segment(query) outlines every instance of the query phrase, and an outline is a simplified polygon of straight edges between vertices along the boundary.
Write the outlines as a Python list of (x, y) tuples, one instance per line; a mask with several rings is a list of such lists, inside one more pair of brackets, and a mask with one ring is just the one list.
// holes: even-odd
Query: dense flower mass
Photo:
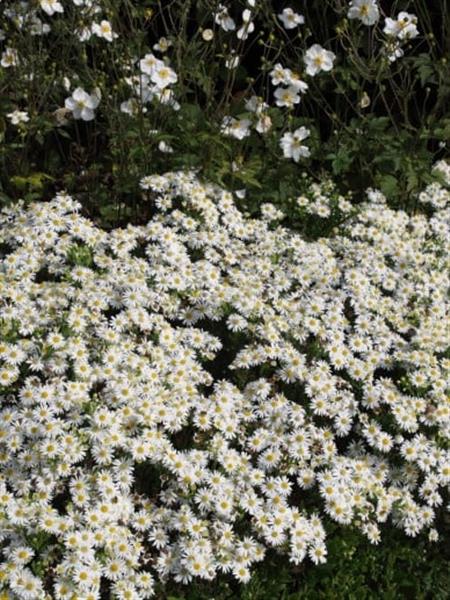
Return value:
[[(445, 535), (450, 507), (449, 299), (450, 169), (448, 158), (448, 22), (439, 18), (446, 1), (389, 3), (376, 0), (276, 2), (214, 0), (157, 2), (85, 0), (12, 0), (0, 3), (0, 130), (3, 168), (0, 187), (0, 600), (136, 600), (176, 596), (190, 582), (214, 598), (239, 597), (239, 587), (275, 563), (294, 576), (328, 560), (337, 536), (349, 557), (362, 534), (372, 543), (411, 536), (423, 547)], [(217, 591), (224, 580), (226, 596)]]
[[(380, 539), (379, 525), (389, 520), (412, 537), (426, 529), (435, 540), (450, 478), (450, 407), (445, 395), (449, 366), (448, 295), (449, 167), (441, 162), (435, 168), (437, 179), (418, 198), (429, 209), (429, 217), (390, 210), (381, 192), (368, 189), (367, 200), (333, 237), (310, 242), (278, 223), (283, 213), (265, 203), (260, 220), (241, 215), (228, 191), (200, 183), (191, 172), (144, 177), (141, 187), (158, 209), (148, 224), (105, 232), (80, 215), (78, 203), (62, 192), (51, 202), (5, 209), (0, 216), (1, 261), (0, 266), (0, 536), (3, 546), (0, 588), (18, 599), (96, 597), (151, 598), (156, 578), (184, 582), (230, 572), (240, 581), (248, 581), (251, 567), (272, 547), (297, 564), (308, 558), (316, 564), (326, 561), (326, 520), (360, 528), (374, 544)], [(230, 29), (230, 18), (222, 8), (215, 18)], [(326, 206), (325, 191), (315, 190), (313, 197)]]

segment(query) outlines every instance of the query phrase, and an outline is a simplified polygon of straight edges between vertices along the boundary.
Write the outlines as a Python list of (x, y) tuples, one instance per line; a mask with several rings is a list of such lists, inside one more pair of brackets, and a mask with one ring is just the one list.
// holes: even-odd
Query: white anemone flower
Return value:
[(379, 9), (376, 0), (354, 0), (350, 3), (350, 7), (346, 16), (350, 19), (356, 19), (360, 20), (363, 24), (369, 26), (374, 25), (378, 21), (379, 17)]
[(152, 53), (149, 53), (144, 56), (144, 58), (139, 61), (139, 67), (142, 73), (149, 75), (153, 73), (156, 68), (164, 65), (163, 61), (155, 57)]
[(221, 4), (219, 4), (217, 12), (215, 14), (215, 22), (225, 31), (231, 31), (235, 29), (236, 25), (233, 19), (229, 16), (227, 8)]
[(103, 20), (99, 23), (94, 23), (92, 26), (92, 33), (98, 37), (102, 38), (109, 42), (111, 42), (119, 36), (113, 30), (110, 22), (106, 20)]
[(27, 112), (25, 111), (16, 110), (6, 115), (10, 120), (12, 125), (17, 125), (21, 123), (24, 123), (29, 121), (29, 117)]
[(296, 104), (300, 103), (300, 97), (298, 94), (298, 88), (294, 86), (290, 86), (287, 88), (277, 88), (274, 94), (276, 101), (276, 105), (281, 107), (285, 107), (292, 108)]
[(334, 61), (336, 57), (334, 53), (325, 49), (318, 44), (313, 44), (307, 51), (304, 57), (304, 61), (306, 66), (307, 75), (314, 76), (321, 71), (332, 71)]
[(229, 116), (225, 116), (222, 122), (221, 130), (223, 134), (234, 137), (237, 139), (241, 140), (246, 137), (250, 134), (250, 129), (251, 121), (248, 119), (236, 119)]
[(280, 141), (280, 145), (283, 151), (284, 158), (291, 158), (297, 163), (301, 157), (306, 157), (310, 156), (310, 152), (309, 148), (301, 143), (304, 140), (310, 135), (310, 130), (302, 126), (292, 133), (288, 132), (283, 135)]
[(416, 37), (419, 33), (417, 27), (417, 18), (414, 14), (408, 13), (403, 11), (399, 13), (396, 20), (387, 17), (385, 21), (385, 26), (383, 30), (385, 34), (394, 37), (396, 37), (400, 40), (407, 40)]
[(163, 63), (162, 65), (156, 67), (150, 75), (150, 80), (160, 89), (164, 89), (169, 85), (177, 82), (178, 77), (174, 70), (170, 68)]
[(40, 8), (50, 16), (56, 13), (63, 13), (64, 11), (62, 4), (57, 0), (40, 0)]
[(294, 12), (292, 8), (286, 8), (277, 16), (282, 22), (285, 29), (294, 29), (299, 25), (304, 24), (304, 17), (299, 14)]
[(245, 40), (247, 39), (249, 35), (253, 32), (255, 28), (254, 24), (251, 20), (251, 12), (249, 9), (245, 9), (242, 14), (242, 18), (243, 22), (242, 27), (237, 31), (237, 35), (238, 39)]
[(19, 59), (18, 54), (16, 50), (10, 47), (6, 47), (1, 57), (0, 64), (3, 68), (7, 68), (17, 66), (19, 63)]
[(80, 87), (79, 87), (74, 90), (71, 96), (65, 100), (65, 107), (72, 112), (74, 119), (81, 119), (85, 121), (90, 121), (94, 119), (95, 114), (95, 110), (99, 104), (100, 100), (100, 93), (99, 91), (89, 94)]

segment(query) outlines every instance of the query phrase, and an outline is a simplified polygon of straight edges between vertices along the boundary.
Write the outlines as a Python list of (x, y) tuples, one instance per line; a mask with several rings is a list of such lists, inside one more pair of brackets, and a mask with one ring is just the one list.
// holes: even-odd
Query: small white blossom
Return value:
[(168, 143), (163, 140), (161, 140), (158, 145), (158, 148), (161, 152), (166, 153), (173, 153), (174, 151), (174, 149)]
[(144, 58), (139, 61), (139, 67), (142, 73), (149, 75), (152, 75), (154, 71), (157, 67), (161, 67), (165, 65), (161, 60), (155, 57), (152, 53), (149, 53), (144, 56)]
[(5, 68), (14, 67), (19, 64), (19, 59), (17, 51), (14, 49), (7, 46), (5, 50), (2, 54), (1, 58), (0, 65)]
[(92, 26), (92, 33), (98, 37), (102, 38), (109, 42), (111, 42), (119, 36), (114, 31), (113, 33), (112, 27), (110, 22), (106, 20), (102, 20), (99, 24), (95, 22)]
[(288, 88), (277, 88), (274, 93), (276, 100), (276, 105), (281, 107), (285, 107), (292, 108), (296, 104), (300, 103), (300, 97), (298, 93), (298, 88), (293, 86), (289, 86)]
[(167, 52), (169, 48), (173, 45), (171, 40), (170, 40), (165, 37), (161, 37), (156, 44), (153, 45), (153, 49), (162, 53), (163, 53)]
[(350, 6), (347, 15), (349, 19), (356, 19), (360, 20), (363, 24), (369, 26), (374, 25), (378, 21), (379, 17), (379, 10), (377, 0), (354, 0), (350, 2)]
[(233, 53), (226, 59), (225, 64), (226, 68), (231, 69), (229, 70), (234, 69), (238, 67), (240, 62), (240, 58), (239, 55)]
[(254, 24), (251, 20), (251, 12), (249, 9), (245, 9), (242, 14), (242, 18), (243, 24), (236, 34), (238, 39), (245, 40), (247, 39), (249, 35), (253, 32), (255, 28)]
[(283, 151), (284, 158), (292, 158), (295, 162), (299, 161), (301, 157), (306, 157), (310, 156), (310, 152), (309, 148), (301, 143), (304, 140), (310, 135), (310, 131), (306, 128), (302, 126), (293, 132), (294, 133), (287, 132), (283, 135), (280, 141), (280, 145)]
[(364, 109), (365, 108), (366, 108), (370, 105), (371, 101), (371, 100), (367, 92), (363, 92), (362, 96), (359, 102), (359, 106)]
[(418, 35), (417, 22), (417, 17), (413, 14), (402, 11), (398, 14), (397, 19), (386, 18), (385, 25), (383, 30), (386, 35), (396, 37), (402, 41), (414, 38)]
[(72, 112), (72, 114), (75, 119), (81, 119), (85, 121), (90, 121), (94, 119), (95, 114), (95, 110), (98, 106), (100, 102), (100, 97), (99, 92), (96, 92), (89, 94), (78, 86), (74, 91), (70, 97), (65, 100), (65, 107)]
[(271, 129), (272, 125), (272, 121), (270, 116), (268, 115), (262, 115), (258, 120), (255, 126), (256, 131), (257, 131), (262, 134), (266, 133)]
[(161, 64), (156, 66), (150, 75), (151, 81), (156, 84), (159, 89), (163, 89), (172, 84), (177, 82), (178, 78), (174, 70), (173, 70), (164, 64)]
[(223, 118), (221, 130), (224, 135), (235, 137), (237, 139), (241, 140), (249, 135), (250, 135), (250, 129), (251, 121), (248, 119), (238, 119), (228, 116)]
[(309, 48), (305, 54), (304, 59), (307, 75), (314, 76), (321, 71), (332, 71), (334, 61), (336, 57), (334, 53), (325, 49), (318, 44), (315, 44)]
[(299, 25), (304, 23), (304, 17), (299, 14), (294, 12), (292, 8), (286, 8), (277, 16), (282, 22), (285, 29), (291, 29), (295, 28)]
[(269, 108), (269, 105), (261, 98), (255, 95), (253, 95), (247, 100), (245, 104), (245, 108), (249, 111), (259, 115), (264, 111)]
[(64, 11), (62, 4), (57, 0), (39, 0), (40, 8), (50, 16), (56, 13), (63, 13)]
[(236, 26), (234, 20), (230, 17), (228, 13), (228, 9), (223, 5), (219, 4), (217, 11), (215, 14), (215, 22), (225, 31), (230, 31), (234, 30)]
[[(130, 98), (120, 104), (120, 111), (131, 116), (138, 114), (139, 110), (139, 105), (138, 100), (134, 98)], [(144, 106), (142, 109), (144, 113), (147, 110)]]
[(21, 123), (24, 123), (29, 121), (29, 117), (27, 112), (25, 111), (16, 110), (6, 115), (10, 120), (13, 125), (17, 125)]

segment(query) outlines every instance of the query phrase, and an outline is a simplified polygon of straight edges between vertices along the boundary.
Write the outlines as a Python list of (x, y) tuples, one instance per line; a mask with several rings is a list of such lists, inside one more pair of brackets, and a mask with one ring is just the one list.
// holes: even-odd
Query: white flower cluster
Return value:
[(259, 97), (253, 95), (245, 102), (245, 108), (251, 113), (255, 115), (254, 119), (246, 118), (237, 118), (226, 116), (222, 119), (221, 128), (221, 132), (225, 135), (241, 140), (250, 135), (252, 123), (257, 132), (261, 134), (267, 133), (272, 128), (272, 121), (268, 111), (269, 105)]
[[(39, 3), (21, 0), (12, 2), (10, 7), (6, 8), (2, 14), (9, 19), (21, 30), (29, 32), (32, 35), (43, 35), (48, 34), (51, 30), (51, 24), (42, 19), (51, 19), (64, 14), (64, 4), (56, 0), (39, 0)], [(99, 19), (98, 15), (103, 12), (102, 3), (91, 0), (72, 0), (72, 4), (76, 6), (78, 13), (79, 20), (86, 24), (80, 29), (73, 32), (81, 42), (85, 42), (91, 39), (92, 35), (103, 39), (110, 42), (117, 38), (118, 34), (114, 32), (111, 23), (106, 19)]]
[[(400, 11), (396, 19), (386, 16), (383, 31), (388, 38), (385, 44), (385, 49), (387, 53), (387, 57), (390, 62), (394, 62), (398, 58), (402, 57), (404, 53), (401, 44), (418, 36), (419, 32), (417, 28), (417, 17), (413, 14), (404, 11)], [(379, 21), (380, 12), (377, 0), (352, 0), (349, 4), (347, 15), (349, 19), (357, 19), (367, 26), (375, 25)]]
[(380, 539), (379, 524), (390, 520), (411, 535), (436, 526), (435, 513), (450, 482), (450, 407), (445, 398), (448, 370), (449, 331), (443, 326), (448, 308), (448, 257), (445, 247), (449, 216), (449, 191), (435, 183), (424, 193), (434, 209), (432, 218), (388, 210), (381, 194), (371, 189), (347, 233), (309, 243), (290, 230), (269, 223), (278, 212), (265, 203), (262, 219), (247, 219), (236, 209), (230, 193), (199, 182), (193, 173), (144, 177), (140, 187), (154, 198), (159, 211), (147, 225), (104, 232), (78, 214), (79, 205), (64, 193), (47, 203), (4, 209), (0, 217), (0, 535), (3, 559), (0, 565), (0, 588), (18, 599), (145, 598), (152, 596), (155, 578), (189, 582), (195, 577), (212, 579), (220, 572), (231, 572), (241, 582), (248, 581), (252, 564), (263, 559), (267, 547), (286, 553), (291, 563), (326, 561), (325, 519), (359, 527), (374, 544)]
[(307, 195), (304, 194), (297, 197), (297, 206), (308, 214), (323, 218), (328, 218), (335, 214), (347, 215), (356, 210), (349, 199), (338, 193), (334, 183), (330, 180), (325, 180), (320, 183), (311, 183)]
[[(240, 40), (245, 41), (256, 28), (252, 19), (253, 15), (251, 8), (254, 8), (254, 2), (250, 2), (251, 9), (247, 8), (243, 10), (241, 15), (242, 23), (236, 33), (236, 37)], [(236, 28), (236, 23), (230, 15), (227, 7), (221, 4), (220, 3), (214, 15), (215, 23), (220, 26), (221, 29), (225, 31), (234, 31)]]
[[(138, 60), (139, 74), (126, 79), (127, 83), (133, 88), (136, 96), (129, 99), (121, 104), (121, 111), (128, 114), (132, 115), (138, 112), (140, 104), (144, 105), (155, 100), (163, 104), (171, 106), (174, 110), (178, 110), (180, 106), (176, 100), (173, 91), (170, 86), (177, 82), (178, 77), (174, 70), (168, 66), (167, 62), (158, 58), (152, 53), (147, 53), (142, 59)], [(147, 110), (144, 106), (143, 111)]]

